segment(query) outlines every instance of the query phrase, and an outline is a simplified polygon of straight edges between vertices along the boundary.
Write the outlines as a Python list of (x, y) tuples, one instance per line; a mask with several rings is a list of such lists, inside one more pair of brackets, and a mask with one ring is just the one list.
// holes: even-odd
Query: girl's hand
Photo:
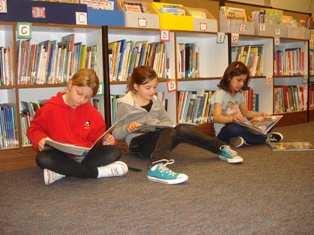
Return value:
[(128, 130), (127, 128), (128, 132), (132, 132), (136, 127), (141, 126), (141, 124), (137, 122), (132, 122), (128, 124)]
[(260, 112), (260, 116), (262, 116), (264, 118), (269, 118), (271, 116), (269, 114), (262, 112)]
[(244, 121), (244, 118), (242, 114), (239, 113), (231, 117), (233, 118), (232, 121), (235, 122)]
[(115, 138), (110, 134), (106, 134), (103, 139), (103, 140), (102, 144), (105, 145), (114, 145), (115, 141)]
[(45, 138), (41, 139), (38, 143), (38, 150), (41, 151), (43, 150), (45, 145), (46, 139), (47, 138)]

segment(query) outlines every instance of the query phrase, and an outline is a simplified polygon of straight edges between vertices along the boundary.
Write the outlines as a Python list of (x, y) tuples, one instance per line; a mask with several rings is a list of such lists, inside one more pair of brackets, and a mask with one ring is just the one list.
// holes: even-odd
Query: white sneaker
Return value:
[(61, 179), (65, 177), (65, 175), (59, 174), (50, 170), (46, 169), (44, 169), (44, 181), (46, 185), (49, 185), (55, 182), (56, 181)]
[(244, 145), (245, 143), (246, 145), (246, 142), (242, 137), (238, 136), (239, 137), (234, 137), (230, 139), (230, 143), (235, 147), (240, 147)]
[(238, 163), (242, 163), (243, 161), (242, 157), (239, 156), (236, 151), (232, 150), (229, 145), (224, 145), (220, 147), (221, 152), (218, 157), (222, 160), (224, 160), (228, 162), (229, 163), (233, 163), (231, 164)]
[(98, 168), (99, 173), (98, 174), (98, 178), (103, 177), (109, 177), (120, 176), (125, 175), (128, 171), (128, 167), (124, 162), (120, 161), (116, 161), (108, 165), (99, 167)]

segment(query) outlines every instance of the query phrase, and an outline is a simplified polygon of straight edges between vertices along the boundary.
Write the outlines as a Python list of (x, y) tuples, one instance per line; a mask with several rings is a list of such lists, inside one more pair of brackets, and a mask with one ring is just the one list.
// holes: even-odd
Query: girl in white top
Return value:
[(248, 109), (242, 91), (247, 90), (249, 81), (250, 80), (248, 68), (241, 62), (232, 62), (226, 69), (222, 78), (218, 85), (219, 89), (214, 94), (211, 99), (211, 109), (213, 114), (215, 134), (217, 138), (225, 142), (229, 142), (236, 147), (240, 147), (244, 144), (262, 144), (270, 142), (276, 142), (280, 141), (284, 138), (280, 133), (274, 132), (264, 135), (253, 133), (246, 128), (237, 124), (238, 121), (242, 121), (246, 118), (250, 119), (256, 116), (268, 117), (270, 115), (263, 112), (256, 112)]

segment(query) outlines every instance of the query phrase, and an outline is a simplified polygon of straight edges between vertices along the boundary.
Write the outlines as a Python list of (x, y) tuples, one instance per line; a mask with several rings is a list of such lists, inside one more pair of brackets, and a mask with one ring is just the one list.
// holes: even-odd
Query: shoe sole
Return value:
[(165, 180), (158, 178), (157, 178), (150, 176), (147, 175), (148, 180), (155, 182), (157, 182), (165, 184), (179, 184), (184, 182), (188, 180), (188, 176), (177, 179), (171, 180)]
[(236, 158), (232, 159), (227, 158), (219, 155), (219, 157), (218, 155), (219, 159), (226, 161), (229, 163), (233, 164), (242, 163), (243, 161), (243, 159)]
[(50, 185), (50, 182), (49, 184), (50, 180), (50, 176), (47, 169), (44, 169), (44, 182), (46, 185)]

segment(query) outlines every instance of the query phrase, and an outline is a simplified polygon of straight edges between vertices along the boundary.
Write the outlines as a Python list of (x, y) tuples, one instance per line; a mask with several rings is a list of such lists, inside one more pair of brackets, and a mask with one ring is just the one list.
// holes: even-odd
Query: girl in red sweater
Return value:
[(75, 156), (64, 153), (52, 147), (45, 146), (46, 138), (48, 137), (53, 140), (64, 143), (90, 148), (93, 144), (106, 130), (106, 125), (102, 116), (93, 106), (90, 102), (91, 98), (95, 96), (99, 87), (99, 80), (94, 70), (90, 69), (81, 69), (74, 74), (72, 78), (68, 81), (66, 92), (60, 92), (55, 96), (46, 101), (43, 107), (36, 111), (35, 117), (27, 131), (27, 135), (37, 153), (36, 162), (38, 166), (44, 170), (44, 183), (48, 185), (66, 176), (71, 176), (85, 178), (95, 178), (116, 176), (120, 176), (126, 174), (128, 170), (127, 165), (121, 161), (117, 161), (120, 157), (121, 153), (119, 148), (115, 146), (116, 142), (114, 137), (110, 134), (105, 135), (103, 139), (102, 145), (95, 148), (84, 157)]

